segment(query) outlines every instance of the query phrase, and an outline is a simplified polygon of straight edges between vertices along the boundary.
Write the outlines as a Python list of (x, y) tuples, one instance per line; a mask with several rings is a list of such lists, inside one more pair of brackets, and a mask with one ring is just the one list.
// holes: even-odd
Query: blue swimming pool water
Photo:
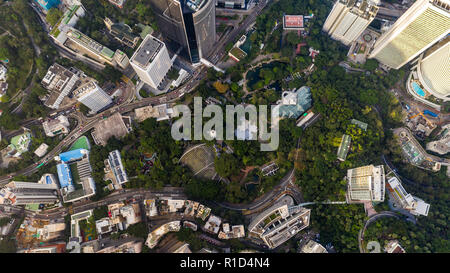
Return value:
[(412, 86), (414, 90), (419, 96), (424, 97), (425, 95), (425, 93), (419, 86), (415, 81), (414, 83), (413, 81)]

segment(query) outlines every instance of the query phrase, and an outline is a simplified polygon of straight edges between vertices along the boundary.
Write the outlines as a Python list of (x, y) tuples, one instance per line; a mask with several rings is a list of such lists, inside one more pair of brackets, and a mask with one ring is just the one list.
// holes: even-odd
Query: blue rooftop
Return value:
[(81, 149), (72, 150), (67, 152), (62, 153), (59, 155), (60, 159), (63, 163), (65, 163), (76, 160), (81, 159), (84, 155), (88, 153), (88, 150), (79, 148)]
[(57, 171), (60, 184), (61, 189), (62, 188), (65, 188), (71, 186), (71, 188), (74, 187), (69, 165), (64, 163), (62, 163), (57, 165)]

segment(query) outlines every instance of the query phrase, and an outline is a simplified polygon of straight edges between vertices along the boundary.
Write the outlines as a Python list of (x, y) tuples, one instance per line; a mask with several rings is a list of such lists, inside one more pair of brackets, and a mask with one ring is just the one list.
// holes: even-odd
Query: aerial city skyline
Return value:
[(228, 258), (221, 267), (216, 258), (202, 260), (190, 253), (255, 254), (258, 258), (245, 258), (245, 267), (274, 268), (273, 253), (448, 253), (448, 183), (450, 176), (450, 0), (336, 0), (330, 1), (274, 0), (0, 0), (0, 253), (183, 253), (171, 266), (180, 270), (191, 267), (215, 270), (241, 267)]

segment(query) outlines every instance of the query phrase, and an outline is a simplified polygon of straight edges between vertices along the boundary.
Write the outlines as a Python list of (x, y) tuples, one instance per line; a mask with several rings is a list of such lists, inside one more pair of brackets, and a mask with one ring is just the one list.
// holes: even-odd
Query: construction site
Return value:
[(406, 121), (406, 125), (414, 134), (414, 135), (420, 139), (424, 139), (424, 138), (429, 136), (433, 130), (437, 127), (437, 122), (433, 120), (435, 119), (432, 117), (427, 117), (425, 112), (410, 112), (407, 117), (405, 121)]
[(65, 223), (52, 223), (48, 220), (43, 220), (26, 217), (23, 222), (20, 226), (16, 236), (17, 245), (18, 249), (28, 249), (40, 246), (45, 244), (46, 242), (58, 240), (63, 238), (65, 229)]

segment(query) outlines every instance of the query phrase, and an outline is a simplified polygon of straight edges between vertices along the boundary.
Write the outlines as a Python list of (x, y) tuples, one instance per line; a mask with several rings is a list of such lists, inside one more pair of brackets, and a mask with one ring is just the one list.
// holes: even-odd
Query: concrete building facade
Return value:
[(58, 200), (57, 190), (57, 186), (53, 184), (44, 184), (29, 182), (20, 182), (14, 181), (7, 184), (4, 188), (0, 190), (0, 204), (22, 205), (29, 204), (33, 204), (52, 203)]
[(385, 180), (384, 165), (375, 166), (373, 165), (369, 165), (365, 166), (347, 170), (347, 179), (348, 183), (347, 200), (348, 203), (355, 203), (367, 201), (378, 202), (383, 202), (385, 194)]
[(445, 102), (450, 100), (450, 36), (447, 37), (433, 46), (419, 57), (416, 65), (412, 69), (413, 79), (417, 80), (421, 87), (426, 91), (437, 98), (441, 99)]
[(161, 41), (151, 35), (147, 35), (146, 37), (139, 47), (135, 52), (132, 57), (130, 61), (131, 65), (138, 75), (141, 80), (152, 87), (156, 89), (160, 84), (163, 80), (165, 76), (170, 69), (172, 64), (165, 44)]
[(214, 47), (216, 35), (215, 18), (215, 0), (151, 0), (150, 2), (153, 10), (156, 15), (160, 30), (164, 38), (171, 40), (182, 46), (188, 57), (192, 63), (199, 63), (201, 58), (207, 57)]
[(74, 97), (80, 102), (89, 108), (93, 112), (98, 112), (109, 105), (113, 102), (110, 96), (99, 87), (96, 82), (92, 80), (88, 80), (77, 89), (73, 93)]
[(368, 58), (374, 58), (383, 64), (391, 68), (398, 69), (418, 56), (431, 46), (449, 34), (450, 30), (450, 0), (418, 0), (379, 38), (376, 43)]
[(280, 245), (295, 235), (300, 231), (309, 226), (310, 214), (311, 210), (298, 206), (293, 206), (289, 207), (285, 204), (281, 203), (277, 203), (254, 218), (248, 227), (248, 231), (249, 237), (261, 240), (271, 249), (278, 247)]
[(374, 19), (378, 11), (379, 0), (338, 0), (334, 5), (323, 26), (323, 31), (327, 32), (334, 39), (339, 41), (348, 46), (349, 45), (358, 38)]

